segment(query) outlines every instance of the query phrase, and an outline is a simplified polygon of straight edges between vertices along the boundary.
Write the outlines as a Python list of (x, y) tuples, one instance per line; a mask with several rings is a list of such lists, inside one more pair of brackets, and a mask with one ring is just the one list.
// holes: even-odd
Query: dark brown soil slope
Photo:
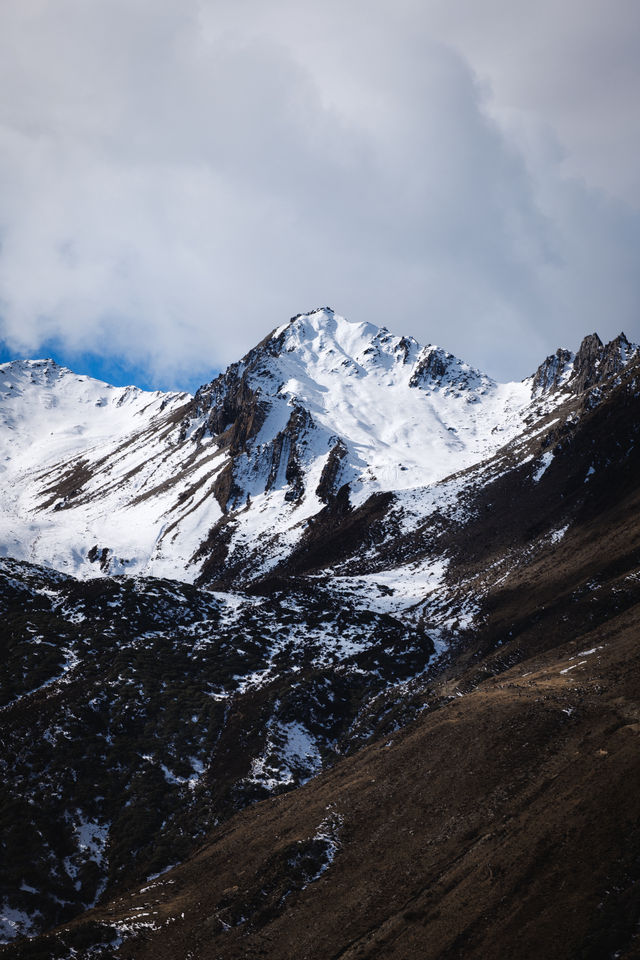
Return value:
[[(193, 859), (139, 892), (89, 915), (66, 936), (79, 937), (90, 918), (107, 924), (153, 920), (162, 932), (147, 931), (105, 955), (141, 958), (306, 958), (316, 960), (368, 958), (512, 958), (591, 960), (640, 957), (640, 940), (636, 939), (640, 917), (640, 658), (639, 653), (640, 607), (634, 606), (602, 627), (485, 682), (474, 691), (440, 706), (389, 740), (370, 746), (295, 793), (256, 805), (221, 828)], [(47, 956), (32, 943), (24, 956)], [(40, 947), (53, 950), (54, 940), (46, 938)]]

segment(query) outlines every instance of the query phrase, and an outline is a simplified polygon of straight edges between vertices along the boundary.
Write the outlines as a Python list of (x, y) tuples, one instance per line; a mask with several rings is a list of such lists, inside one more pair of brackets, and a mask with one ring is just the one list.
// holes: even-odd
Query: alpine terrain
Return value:
[(339, 960), (493, 958), (591, 960), (640, 958), (640, 349), (622, 334), (608, 344), (588, 334), (575, 354), (561, 347), (522, 382), (501, 384), (442, 349), (321, 309), (291, 319), (194, 395), (112, 387), (41, 359), (0, 364), (0, 619), (4, 658), (0, 679), (1, 788), (0, 957), (67, 958)]

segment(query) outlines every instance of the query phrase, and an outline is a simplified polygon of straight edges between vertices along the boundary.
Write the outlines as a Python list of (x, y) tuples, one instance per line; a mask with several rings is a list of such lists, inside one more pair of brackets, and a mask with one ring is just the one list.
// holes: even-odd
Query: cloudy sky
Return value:
[(22, 0), (0, 5), (0, 331), (4, 356), (49, 353), (73, 365), (165, 387), (193, 386), (240, 355), (290, 315), (327, 304), (355, 321), (365, 319), (443, 346), (501, 379), (522, 378), (559, 345), (575, 348), (586, 332), (640, 338), (640, 110), (640, 3), (629, 0), (325, 0), (321, 3), (255, 0)]

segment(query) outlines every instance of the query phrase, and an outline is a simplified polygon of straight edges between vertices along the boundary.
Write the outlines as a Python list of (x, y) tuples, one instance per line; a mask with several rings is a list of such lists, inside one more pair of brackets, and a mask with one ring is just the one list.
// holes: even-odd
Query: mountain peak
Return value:
[(316, 330), (331, 326), (336, 315), (332, 308), (326, 306), (313, 309), (313, 310), (297, 314), (292, 317), (273, 331), (268, 340), (280, 340), (285, 333), (290, 330), (302, 328), (308, 323)]
[(66, 367), (60, 365), (50, 358), (41, 359), (17, 359), (0, 364), (0, 384), (3, 389), (13, 389), (28, 385), (39, 385), (44, 388), (51, 387), (58, 382), (70, 378), (82, 379)]
[(636, 353), (638, 349), (637, 345), (631, 344), (627, 339), (624, 333), (620, 333), (616, 338), (604, 345), (596, 332), (584, 338), (575, 357), (574, 366), (575, 389), (580, 392), (619, 373)]
[(574, 355), (571, 351), (563, 348), (558, 348), (555, 354), (550, 354), (539, 366), (533, 376), (532, 390), (534, 394), (550, 392), (564, 385), (572, 374)]
[(277, 330), (273, 337), (287, 344), (286, 349), (291, 350), (292, 346), (298, 346), (311, 341), (319, 341), (317, 345), (321, 348), (331, 340), (335, 341), (348, 351), (357, 350), (362, 340), (369, 341), (381, 334), (389, 332), (367, 321), (352, 321), (337, 313), (329, 307), (321, 307), (310, 312), (295, 315), (288, 323)]
[(561, 348), (546, 358), (533, 375), (533, 392), (545, 393), (560, 388), (565, 388), (577, 394), (581, 393), (619, 373), (638, 353), (639, 345), (631, 343), (623, 332), (605, 345), (598, 334), (595, 332), (584, 337), (576, 354)]

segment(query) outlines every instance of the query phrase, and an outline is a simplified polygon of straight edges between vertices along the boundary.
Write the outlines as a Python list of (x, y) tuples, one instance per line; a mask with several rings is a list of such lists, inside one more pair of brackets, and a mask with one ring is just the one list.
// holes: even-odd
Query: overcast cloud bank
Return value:
[(585, 332), (639, 337), (640, 180), (637, 167), (640, 5), (624, 2), (523, 3), (377, 2), (321, 5), (197, 2), (193, 0), (23, 0), (0, 10), (0, 333), (12, 349), (33, 352), (53, 337), (68, 351), (96, 351), (127, 358), (169, 386), (220, 367), (239, 356), (289, 315), (327, 303), (353, 320), (365, 319), (446, 347), (500, 379), (521, 378), (558, 345), (574, 347)]

